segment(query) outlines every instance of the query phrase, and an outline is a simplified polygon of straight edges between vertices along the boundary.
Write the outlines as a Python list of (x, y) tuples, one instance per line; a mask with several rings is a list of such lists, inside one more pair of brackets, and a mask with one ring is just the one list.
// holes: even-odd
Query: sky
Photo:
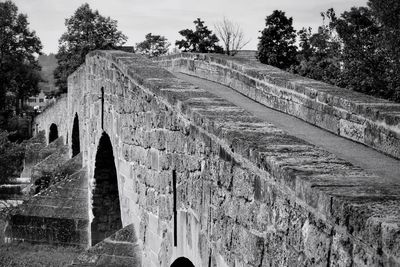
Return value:
[(96, 9), (104, 16), (108, 16), (118, 21), (118, 29), (128, 36), (128, 42), (124, 45), (133, 45), (144, 40), (144, 36), (149, 33), (165, 36), (174, 48), (175, 40), (180, 40), (182, 36), (178, 32), (183, 29), (194, 29), (193, 21), (197, 18), (201, 18), (209, 29), (214, 30), (214, 25), (226, 18), (240, 25), (246, 37), (250, 42), (243, 48), (249, 50), (256, 50), (260, 31), (265, 27), (265, 18), (276, 9), (285, 10), (287, 17), (293, 17), (294, 27), (298, 30), (304, 27), (312, 27), (314, 31), (323, 23), (319, 13), (333, 7), (338, 15), (354, 6), (366, 6), (367, 0), (85, 0), (12, 0), (18, 7), (20, 13), (26, 14), (30, 23), (30, 29), (35, 30), (42, 42), (44, 53), (56, 53), (58, 49), (58, 40), (65, 31), (65, 19), (71, 17), (76, 9), (84, 3), (88, 3), (92, 9)]

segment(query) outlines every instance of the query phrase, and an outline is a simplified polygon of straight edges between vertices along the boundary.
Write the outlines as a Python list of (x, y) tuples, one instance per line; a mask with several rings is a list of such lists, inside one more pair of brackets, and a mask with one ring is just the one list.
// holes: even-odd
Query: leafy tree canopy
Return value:
[(22, 169), (22, 162), (24, 158), (25, 148), (25, 144), (19, 144), (14, 142), (10, 142), (9, 137), (9, 133), (6, 131), (0, 130), (0, 184), (6, 182), (10, 178), (19, 176)]
[(41, 54), (42, 46), (40, 40), (36, 35), (35, 31), (31, 31), (28, 27), (29, 23), (26, 15), (18, 13), (18, 7), (10, 1), (0, 2), (0, 109), (4, 109), (9, 108), (8, 105), (18, 107), (18, 101), (30, 96), (38, 93), (38, 83), (41, 79), (39, 74), (40, 68), (37, 61), (36, 56)]
[[(294, 44), (294, 31), (292, 27), (292, 19), (287, 19), (283, 11), (274, 11), (266, 20), (266, 27), (262, 32), (258, 48), (258, 57), (262, 63), (266, 63), (289, 70), (304, 76), (375, 96), (388, 99), (400, 103), (400, 2), (396, 0), (369, 0), (367, 7), (354, 7), (337, 17), (332, 8), (322, 13), (323, 25), (318, 28), (318, 32), (312, 33), (310, 28), (304, 28), (298, 33), (299, 39), (299, 49), (296, 56), (296, 48)], [(297, 60), (292, 59), (295, 54)]]
[[(318, 32), (313, 34), (311, 32), (311, 28), (304, 28), (298, 32), (299, 40), (300, 38), (299, 45), (300, 50), (298, 51), (297, 58), (298, 64), (293, 66), (292, 69), (294, 72), (306, 77), (326, 82), (331, 84), (338, 85), (340, 81), (340, 53), (341, 46), (340, 42), (334, 33), (334, 27), (332, 23), (336, 20), (336, 15), (333, 9), (330, 9), (326, 12), (321, 13), (324, 22), (323, 25), (318, 28)], [(325, 24), (325, 19), (329, 19), (329, 23)]]
[(65, 20), (65, 26), (67, 27), (67, 31), (63, 34), (59, 40), (59, 49), (56, 57), (58, 61), (58, 66), (54, 72), (56, 83), (62, 92), (67, 92), (67, 77), (71, 74), (85, 61), (85, 57), (91, 50), (101, 49), (105, 50), (109, 49), (113, 49), (124, 44), (126, 42), (127, 38), (122, 32), (117, 29), (117, 21), (99, 14), (97, 10), (93, 11), (87, 3), (79, 7), (71, 17)]
[(275, 66), (283, 69), (287, 69), (296, 63), (296, 51), (297, 49), (295, 45), (296, 37), (296, 32), (292, 26), (293, 22), (292, 18), (287, 18), (284, 11), (276, 10), (266, 18), (266, 27), (263, 29), (259, 38), (257, 58), (263, 63)]
[(211, 53), (223, 53), (223, 48), (217, 44), (219, 41), (218, 37), (210, 30), (205, 26), (203, 21), (199, 18), (194, 21), (195, 27), (195, 31), (188, 29), (182, 30), (178, 32), (186, 39), (179, 40), (181, 41), (176, 41), (175, 45), (180, 49), (183, 49), (184, 52), (188, 52)]
[(152, 35), (152, 33), (148, 33), (145, 37), (144, 41), (137, 44), (136, 45), (136, 49), (138, 53), (145, 55), (151, 58), (159, 56), (167, 53), (170, 45), (171, 44), (167, 42), (167, 40), (164, 36), (156, 35)]
[(396, 0), (369, 0), (368, 4), (374, 17), (377, 22), (379, 29), (378, 37), (376, 41), (382, 49), (380, 52), (384, 51), (386, 60), (389, 64), (385, 66), (385, 82), (389, 90), (385, 90), (389, 96), (388, 98), (395, 101), (400, 102), (400, 1)]
[(385, 97), (386, 87), (383, 73), (385, 69), (386, 61), (382, 53), (378, 51), (381, 50), (378, 39), (379, 28), (370, 9), (366, 7), (353, 7), (350, 11), (345, 11), (335, 23), (336, 30), (343, 44), (343, 48), (341, 54), (342, 70), (340, 74), (343, 85), (351, 89), (381, 97)]

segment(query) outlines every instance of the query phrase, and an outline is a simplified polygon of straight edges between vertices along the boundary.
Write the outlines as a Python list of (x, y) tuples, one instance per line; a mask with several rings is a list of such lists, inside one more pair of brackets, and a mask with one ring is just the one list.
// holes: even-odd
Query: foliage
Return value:
[(377, 41), (379, 30), (378, 25), (376, 24), (371, 10), (365, 7), (356, 8), (354, 7), (349, 11), (344, 12), (339, 19), (334, 23), (339, 36), (343, 44), (341, 59), (343, 66), (341, 77), (343, 85), (351, 89), (381, 97), (385, 97), (386, 89), (384, 78), (384, 73), (386, 62), (385, 58), (380, 52), (380, 47)]
[(66, 92), (67, 88), (67, 77), (71, 74), (85, 61), (85, 57), (91, 50), (101, 49), (105, 50), (109, 49), (113, 49), (124, 44), (128, 38), (117, 29), (117, 21), (112, 19), (109, 17), (103, 17), (97, 10), (93, 11), (87, 3), (79, 7), (71, 17), (65, 20), (65, 26), (67, 27), (67, 31), (63, 34), (59, 40), (59, 49), (56, 57), (58, 61), (58, 66), (54, 72), (56, 84), (62, 92)]
[(215, 27), (217, 35), (222, 41), (225, 47), (224, 53), (228, 55), (235, 55), (240, 50), (247, 44), (248, 44), (250, 40), (246, 40), (243, 31), (238, 24), (236, 24), (229, 20), (224, 17), (223, 21), (216, 24)]
[[(34, 113), (30, 114), (32, 115), (24, 116), (20, 116), (16, 115), (16, 116), (11, 115), (7, 117), (7, 126), (3, 128), (5, 130), (9, 132), (8, 139), (12, 142), (22, 142), (22, 141), (30, 138), (30, 128), (32, 123), (32, 119), (31, 117)], [(29, 110), (25, 107), (24, 112), (26, 112)]]
[(137, 44), (136, 45), (136, 49), (138, 53), (145, 55), (150, 58), (157, 57), (161, 55), (166, 54), (170, 45), (171, 44), (167, 42), (167, 39), (163, 36), (157, 35), (153, 35), (149, 32), (145, 37), (144, 41)]
[[(306, 77), (326, 82), (331, 84), (338, 85), (340, 82), (340, 55), (341, 45), (334, 33), (334, 28), (332, 23), (337, 20), (333, 9), (329, 9), (326, 13), (321, 13), (324, 22), (322, 26), (320, 26), (317, 33), (311, 34), (311, 28), (304, 28), (298, 32), (300, 49), (297, 54), (298, 65), (292, 66), (292, 71)], [(325, 25), (325, 18), (328, 18), (330, 21), (328, 25)]]
[(271, 65), (283, 69), (287, 69), (296, 63), (296, 48), (295, 44), (296, 38), (296, 32), (292, 26), (293, 22), (293, 18), (287, 18), (284, 11), (275, 10), (271, 15), (266, 18), (266, 27), (262, 30), (262, 34), (259, 38), (257, 58), (263, 63)]
[(64, 170), (60, 170), (62, 171), (48, 172), (42, 172), (42, 173), (41, 177), (37, 178), (34, 183), (34, 185), (30, 188), (32, 194), (37, 194), (42, 191), (66, 178), (68, 174), (66, 174)]
[(397, 0), (369, 0), (368, 4), (379, 28), (379, 32), (375, 38), (377, 45), (381, 48), (379, 51), (380, 56), (385, 58), (384, 65), (385, 63), (384, 72), (386, 90), (384, 87), (386, 97), (396, 102), (400, 102), (400, 2)]
[(261, 62), (279, 67), (307, 77), (393, 101), (400, 102), (400, 3), (396, 0), (369, 0), (368, 7), (354, 7), (337, 17), (332, 8), (322, 13), (323, 25), (319, 27), (317, 33), (312, 33), (310, 28), (304, 28), (298, 32), (300, 50), (297, 51), (296, 60), (292, 59), (297, 50), (294, 44), (294, 32), (291, 19), (286, 18), (284, 12), (275, 10), (266, 20), (266, 27), (263, 31), (258, 47), (258, 57)]
[(7, 105), (18, 107), (18, 101), (38, 93), (38, 83), (41, 79), (39, 73), (40, 67), (35, 56), (41, 53), (42, 46), (40, 41), (35, 32), (28, 29), (29, 23), (26, 15), (18, 13), (18, 7), (11, 1), (0, 2), (0, 105), (1, 109), (7, 108)]
[(51, 185), (52, 178), (53, 178), (51, 174), (49, 173), (44, 173), (40, 178), (36, 179), (33, 187), (31, 189), (35, 192), (32, 194), (37, 194), (43, 190), (47, 188)]
[(184, 52), (188, 52), (211, 53), (223, 53), (223, 48), (216, 44), (219, 42), (218, 37), (210, 30), (205, 26), (203, 21), (199, 18), (198, 18), (194, 22), (196, 30), (187, 29), (179, 31), (179, 33), (186, 38), (175, 42), (175, 44), (179, 49), (183, 49)]
[(7, 182), (8, 179), (14, 176), (18, 176), (22, 170), (22, 165), (25, 153), (25, 149), (23, 144), (14, 143), (10, 141), (8, 137), (9, 137), (10, 133), (0, 130), (0, 184)]

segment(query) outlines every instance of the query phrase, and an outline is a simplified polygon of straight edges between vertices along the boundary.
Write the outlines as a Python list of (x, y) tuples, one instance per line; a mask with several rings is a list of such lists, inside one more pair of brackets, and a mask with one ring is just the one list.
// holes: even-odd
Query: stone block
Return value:
[(337, 267), (341, 266), (345, 267), (349, 266), (353, 266), (353, 260), (352, 255), (353, 251), (353, 244), (350, 238), (349, 237), (339, 233), (335, 233), (332, 240), (331, 250), (330, 263), (328, 263), (332, 266), (337, 266)]
[(308, 258), (317, 265), (328, 265), (328, 255), (330, 252), (330, 246), (331, 238), (328, 233), (324, 232), (327, 230), (316, 225), (313, 221), (307, 220), (304, 224), (302, 228), (303, 237), (304, 243), (304, 252), (307, 257)]
[(239, 228), (234, 232), (232, 234), (232, 249), (236, 255), (239, 255), (244, 262), (249, 265), (258, 266), (261, 264), (262, 258), (259, 256), (263, 254), (264, 246), (264, 238), (261, 237), (243, 228)]
[(366, 126), (362, 124), (360, 124), (342, 119), (340, 121), (340, 128), (339, 126), (340, 131), (340, 135), (350, 139), (358, 142), (363, 143), (365, 142), (365, 138), (364, 138)]

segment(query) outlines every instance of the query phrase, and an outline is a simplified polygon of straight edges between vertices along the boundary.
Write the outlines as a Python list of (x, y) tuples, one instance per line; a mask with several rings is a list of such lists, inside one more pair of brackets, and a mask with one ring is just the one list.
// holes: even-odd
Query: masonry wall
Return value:
[(44, 110), (42, 113), (35, 117), (32, 127), (35, 135), (41, 131), (45, 131), (45, 138), (48, 145), (49, 139), (50, 127), (52, 123), (56, 124), (58, 129), (58, 135), (64, 137), (64, 140), (68, 140), (66, 138), (68, 134), (68, 130), (69, 126), (66, 122), (66, 116), (68, 108), (67, 103), (68, 103), (66, 95), (58, 100), (50, 107)]
[[(189, 259), (197, 266), (281, 266), (362, 266), (380, 265), (393, 266), (400, 264), (400, 186), (383, 183), (379, 177), (367, 173), (359, 168), (286, 133), (270, 124), (261, 121), (242, 109), (201, 89), (175, 78), (172, 74), (138, 55), (114, 51), (97, 51), (88, 54), (85, 65), (69, 77), (68, 111), (69, 131), (72, 131), (73, 114), (78, 113), (84, 162), (88, 169), (90, 193), (94, 189), (93, 176), (97, 146), (103, 130), (110, 136), (117, 170), (122, 222), (123, 226), (133, 224), (139, 239), (138, 243), (142, 251), (142, 266), (169, 266), (176, 258), (183, 256)], [(104, 88), (104, 109), (101, 103), (101, 88)]]
[(376, 98), (366, 95), (288, 73), (273, 67), (249, 60), (220, 55), (183, 53), (160, 58), (160, 65), (178, 71), (221, 83), (232, 88), (262, 104), (294, 116), (339, 135), (364, 144), (396, 158), (400, 158), (400, 105), (389, 101)]

